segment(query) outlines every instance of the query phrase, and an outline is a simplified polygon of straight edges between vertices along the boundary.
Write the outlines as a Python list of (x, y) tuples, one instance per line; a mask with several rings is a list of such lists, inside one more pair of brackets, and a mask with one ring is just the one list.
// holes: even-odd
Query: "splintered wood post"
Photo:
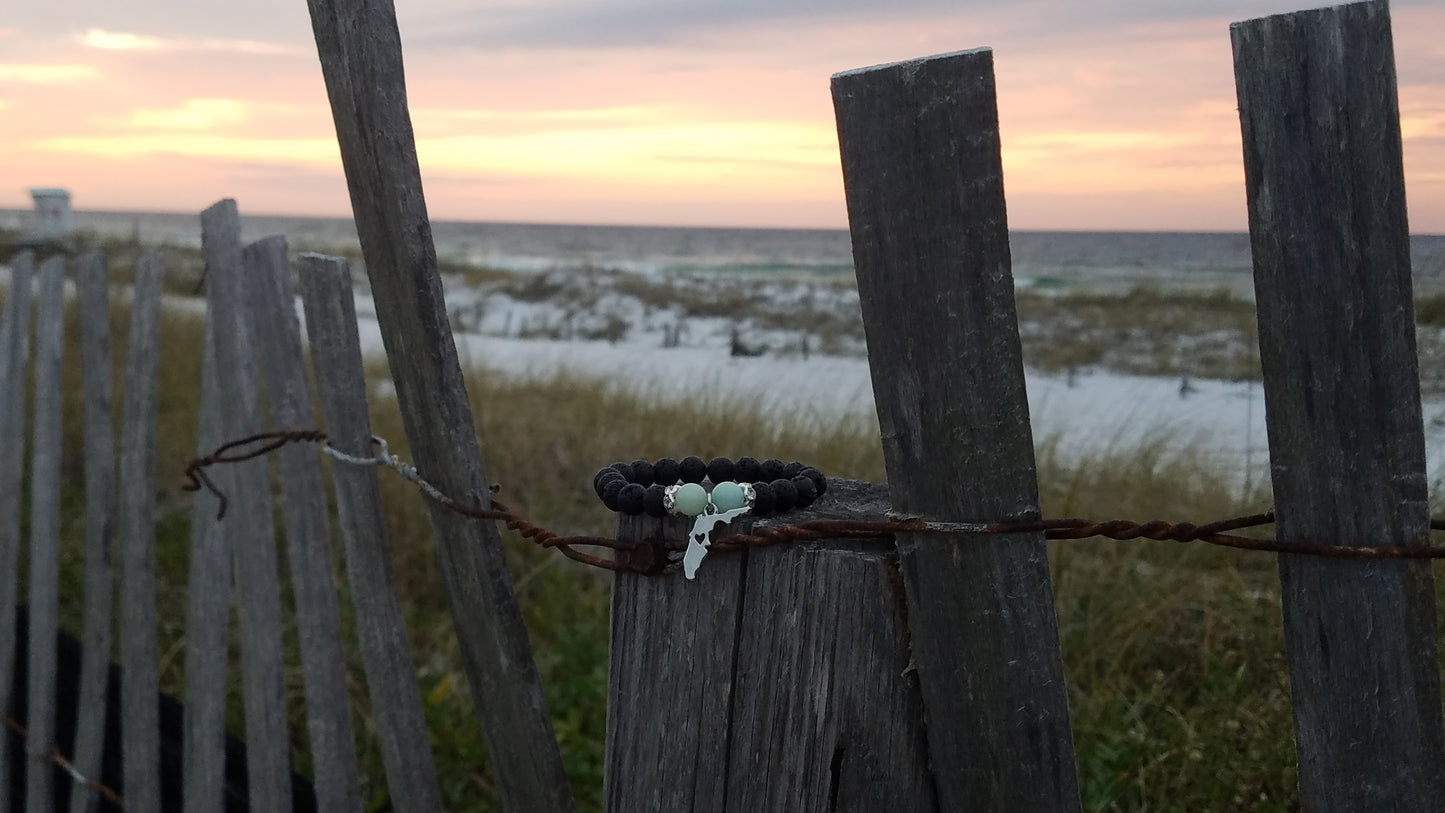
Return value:
[[(85, 473), (85, 551), (83, 652), (77, 703), (77, 730), (71, 762), (82, 776), (97, 776), (100, 772), (112, 635), (115, 573), (112, 548), (115, 468), (109, 334), (108, 280), (103, 254), (89, 251), (74, 262), (78, 300), (84, 415)], [(98, 797), (93, 789), (77, 783), (72, 790), (70, 810), (74, 813), (90, 811)]]
[[(134, 809), (157, 809), (143, 806), (147, 801), (159, 805), (158, 667), (155, 555), (156, 444), (158, 391), (160, 303), (163, 262), (158, 254), (143, 255), (136, 268), (133, 286), (121, 424), (116, 535), (120, 566), (119, 613), (120, 660), (124, 676), (122, 699), (122, 735), (126, 801)], [(191, 667), (196, 663), (192, 647), (204, 651), (205, 636), (187, 627), (187, 681), (192, 680)], [(187, 774), (201, 768), (202, 760), (187, 752), (184, 762)], [(189, 727), (200, 706), (188, 704), (184, 723)], [(188, 584), (193, 601), (197, 591), (209, 589), (205, 582)], [(215, 600), (222, 602), (223, 623), (227, 597), (223, 589)], [(224, 650), (220, 666), (224, 670)], [(224, 691), (224, 671), (220, 690)]]
[[(408, 109), (399, 33), (392, 0), (308, 0), (314, 32), (332, 110), (358, 232), (405, 430), (419, 474), (456, 501), (480, 507), (490, 506), (490, 491), (444, 302)], [(494, 523), (476, 522), (428, 500), (438, 558), (478, 715), (503, 808), (538, 813), (574, 808), (531, 648), (504, 560), (500, 535)]]
[(25, 747), (30, 757), (26, 760), (27, 809), (33, 813), (50, 813), (53, 809), (53, 764), (45, 757), (56, 747), (55, 692), (57, 668), (60, 478), (62, 435), (62, 393), (61, 382), (64, 327), (64, 257), (48, 258), (40, 267), (35, 331), (33, 441), (31, 470), (29, 644), (28, 692), (28, 736)]
[[(10, 263), (12, 274), (7, 291), (3, 322), (0, 322), (0, 709), (9, 707), (12, 699), (15, 658), (20, 538), (20, 505), (25, 443), (25, 405), (32, 288), (33, 254), (27, 250), (15, 256)], [(0, 736), (0, 779), (10, 775), (10, 736)], [(0, 810), (11, 810), (10, 781), (0, 781)]]
[[(228, 480), (216, 480), (228, 500), (227, 514), (219, 520), (230, 547), (236, 592), (250, 800), (255, 809), (283, 812), (291, 809), (290, 763), (284, 699), (281, 609), (267, 459), (260, 458), (213, 468), (227, 472)], [(206, 270), (208, 323), (215, 323), (211, 332), (218, 382), (218, 408), (225, 442), (263, 431), (254, 341), (243, 314), (245, 286), (239, 215), (235, 201), (227, 198), (202, 212), (202, 236)]]
[[(344, 548), (360, 650), (390, 798), (398, 811), (422, 813), (441, 809), (442, 804), (420, 696), (386, 536), (377, 472), (374, 467), (337, 464), (332, 467), (338, 518)], [(352, 279), (345, 259), (303, 253), (299, 259), (299, 274), (315, 378), (329, 446), (362, 459), (374, 455), (367, 406), (367, 389), (357, 327)]]
[[(297, 622), (317, 804), (327, 811), (359, 811), (363, 806), (346, 683), (345, 662), (335, 580), (331, 570), (327, 507), (317, 452), (308, 446), (292, 444), (277, 451), (284, 512), (288, 555), (297, 611)], [(247, 299), (246, 314), (257, 343), (273, 427), (280, 429), (303, 429), (315, 426), (284, 236), (272, 236), (247, 246), (243, 253)]]
[[(740, 551), (709, 553), (693, 582), (677, 574), (659, 576), (619, 573), (614, 584), (605, 771), (606, 806), (612, 811), (940, 810), (929, 769), (921, 697), (911, 669), (896, 550), (884, 541), (823, 540)], [(835, 479), (824, 496), (807, 509), (752, 520), (751, 528), (763, 528), (817, 519), (882, 520), (888, 505), (886, 487)], [(686, 539), (687, 520), (619, 516), (619, 540)]]
[[(1284, 539), (1362, 546), (1427, 545), (1429, 514), (1397, 95), (1388, 5), (1380, 1), (1250, 20), (1232, 26), (1278, 536)], [(1279, 561), (1303, 809), (1323, 811), (1445, 810), (1445, 728), (1442, 724), (1434, 587), (1427, 561), (1352, 561), (1285, 555)]]
[[(893, 508), (901, 514), (945, 521), (986, 522), (1035, 519), (1040, 511), (1011, 272), (991, 50), (983, 49), (838, 74), (832, 80), (853, 249)], [(1080, 806), (1065, 684), (1043, 534), (977, 537), (934, 533), (899, 535), (913, 644), (928, 722), (928, 739), (943, 810), (1075, 810)]]

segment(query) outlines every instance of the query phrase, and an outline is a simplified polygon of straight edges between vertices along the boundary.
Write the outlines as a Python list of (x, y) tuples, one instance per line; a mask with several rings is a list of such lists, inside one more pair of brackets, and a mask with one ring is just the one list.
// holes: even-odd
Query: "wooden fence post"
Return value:
[[(347, 688), (338, 599), (331, 565), (328, 509), (316, 450), (293, 444), (277, 451), (291, 579), (294, 592), (309, 732), (318, 808), (330, 811), (358, 811), (363, 809)], [(246, 300), (245, 315), (256, 342), (272, 423), (276, 428), (303, 428), (315, 426), (284, 236), (271, 236), (245, 247), (243, 255)]]
[[(109, 288), (104, 255), (91, 251), (77, 258), (74, 265), (78, 304), (84, 407), (85, 489), (86, 501), (83, 651), (76, 712), (77, 728), (71, 762), (82, 776), (98, 776), (102, 755), (106, 694), (112, 639), (115, 572), (113, 560), (113, 528), (115, 464), (111, 382)], [(71, 792), (71, 813), (91, 811), (97, 795), (93, 789), (77, 783)]]
[[(13, 678), (16, 650), (16, 607), (19, 589), (17, 574), (20, 544), (20, 504), (25, 442), (25, 400), (28, 360), (33, 262), (33, 254), (27, 251), (17, 254), (11, 261), (12, 277), (7, 291), (4, 318), (0, 322), (0, 643), (0, 705), (0, 709), (8, 708), (13, 694)], [(9, 777), (10, 745), (8, 734), (0, 736), (0, 779)], [(12, 809), (9, 781), (0, 781), (0, 810)]]
[(65, 316), (63, 290), (66, 260), (57, 255), (46, 260), (39, 269), (39, 289), (35, 319), (33, 444), (31, 472), (29, 641), (27, 758), (26, 763), (27, 810), (33, 813), (50, 813), (53, 809), (53, 766), (47, 756), (56, 746), (55, 687), (57, 665), (60, 478), (62, 436), (61, 411), (62, 406), (61, 373)]
[[(405, 813), (440, 810), (442, 805), (423, 709), (387, 543), (376, 469), (340, 465), (332, 467), (337, 509), (356, 621), (357, 634), (388, 790), (396, 809)], [(367, 390), (357, 328), (352, 279), (345, 259), (305, 253), (299, 259), (299, 277), (318, 395), (330, 446), (361, 458), (373, 453), (367, 403)]]
[[(1038, 493), (1011, 274), (991, 50), (982, 49), (838, 74), (833, 87), (854, 256), (893, 507), (900, 514), (949, 521), (988, 522), (1038, 518)], [(983, 539), (968, 535), (906, 534), (899, 537), (914, 652), (928, 721), (928, 739), (943, 810), (1074, 810), (1080, 806), (1066, 691), (1043, 534), (1016, 534)]]
[[(468, 505), (489, 506), (490, 492), (445, 306), (408, 110), (400, 41), (392, 0), (308, 0), (359, 236), (407, 438), (418, 471), (443, 492)], [(502, 553), (501, 537), (493, 523), (475, 522), (429, 500), (428, 510), (456, 631), (503, 808), (531, 813), (572, 810), (573, 802), (529, 642)]]
[[(120, 659), (123, 671), (122, 713), (125, 783), (125, 797), (131, 809), (146, 809), (141, 805), (160, 802), (159, 774), (158, 677), (154, 500), (156, 480), (157, 381), (160, 358), (159, 335), (163, 262), (158, 254), (150, 253), (139, 259), (133, 284), (120, 441), (116, 538), (120, 564), (119, 611)], [(204, 638), (187, 627), (187, 681), (206, 676), (190, 674), (194, 662), (189, 650)], [(201, 760), (187, 751), (184, 762), (187, 775), (194, 770), (201, 774)], [(188, 706), (185, 721), (188, 730), (194, 721), (197, 707)], [(224, 693), (224, 654), (221, 656), (220, 690)], [(227, 594), (217, 596), (225, 613)], [(197, 583), (187, 585), (194, 597)]]
[[(217, 519), (218, 502), (208, 492), (197, 492), (192, 503), (187, 584), (185, 687), (183, 806), (185, 813), (209, 813), (224, 807), (227, 671), (232, 569), (228, 539)], [(196, 455), (206, 455), (228, 439), (220, 413), (219, 377), (214, 338), (215, 321), (208, 319), (205, 325)], [(230, 486), (231, 466), (223, 466), (209, 475), (224, 488)], [(148, 662), (155, 663), (157, 654), (152, 650)], [(126, 753), (134, 753), (128, 741)], [(126, 619), (122, 634), (131, 623)]]
[[(901, 810), (926, 812), (940, 809), (929, 769), (920, 695), (912, 669), (895, 550), (882, 541), (825, 540), (708, 555), (693, 582), (677, 574), (656, 576), (619, 572), (614, 583), (606, 745), (606, 809), (688, 811)], [(807, 509), (753, 520), (752, 527), (760, 528), (816, 519), (880, 521), (888, 505), (886, 487), (835, 479), (824, 496)], [(690, 524), (681, 520), (620, 516), (619, 540), (683, 539)]]
[[(281, 613), (278, 566), (273, 532), (268, 460), (262, 458), (229, 465), (229, 480), (218, 480), (228, 501), (227, 516), (219, 521), (231, 551), (240, 639), (243, 704), (248, 752), (248, 784), (251, 803), (256, 809), (283, 812), (291, 809), (291, 775), (284, 698)], [(206, 263), (207, 313), (219, 385), (217, 405), (225, 441), (245, 437), (263, 430), (254, 342), (243, 315), (245, 286), (238, 210), (234, 200), (222, 200), (202, 213), (203, 250)]]
[[(1278, 534), (1285, 539), (1352, 545), (1422, 545), (1428, 541), (1428, 504), (1398, 109), (1388, 6), (1383, 0), (1252, 20), (1232, 25)], [(1279, 557), (1303, 809), (1324, 811), (1445, 810), (1445, 729), (1442, 724), (1433, 580), (1429, 562), (1352, 562), (1304, 556)]]

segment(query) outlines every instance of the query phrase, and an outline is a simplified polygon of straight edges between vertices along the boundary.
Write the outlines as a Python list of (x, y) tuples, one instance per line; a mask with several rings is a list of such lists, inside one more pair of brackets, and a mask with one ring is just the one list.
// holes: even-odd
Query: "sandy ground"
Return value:
[[(627, 388), (663, 398), (710, 397), (755, 402), (770, 410), (805, 421), (871, 420), (874, 408), (868, 364), (865, 357), (772, 352), (755, 358), (729, 355), (728, 320), (695, 320), (680, 347), (661, 348), (655, 331), (633, 330), (618, 341), (536, 339), (459, 330), (455, 335), (462, 365), (507, 376), (544, 376), (560, 370), (607, 379)], [(1261, 384), (1195, 379), (1182, 389), (1180, 379), (1133, 376), (1095, 370), (1072, 376), (1044, 374), (1028, 370), (1026, 380), (1035, 440), (1053, 443), (1065, 461), (1102, 453), (1121, 453), (1160, 441), (1201, 456), (1202, 466), (1236, 475), (1242, 485), (1268, 476), (1268, 444)], [(1445, 483), (1445, 398), (1426, 398), (1423, 403), (1427, 459), (1431, 484)], [(358, 287), (357, 308), (363, 353), (379, 358), (385, 354), (369, 294)], [(203, 313), (203, 300), (167, 295), (167, 308)], [(454, 310), (471, 306), (475, 293), (448, 289), (448, 305)], [(0, 265), (0, 286), (9, 283), (8, 269)]]

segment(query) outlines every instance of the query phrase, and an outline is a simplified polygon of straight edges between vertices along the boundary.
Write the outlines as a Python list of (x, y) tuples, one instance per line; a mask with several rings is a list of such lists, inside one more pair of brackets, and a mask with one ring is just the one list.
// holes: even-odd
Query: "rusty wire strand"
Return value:
[[(711, 541), (710, 550), (723, 551), (828, 539), (890, 539), (901, 533), (941, 533), (981, 536), (1040, 532), (1049, 540), (1074, 540), (1097, 537), (1121, 540), (1145, 539), (1159, 541), (1198, 542), (1244, 550), (1354, 559), (1445, 559), (1445, 546), (1429, 545), (1356, 546), (1245, 537), (1230, 532), (1275, 523), (1273, 510), (1201, 525), (1161, 521), (1093, 520), (1076, 518), (1015, 520), (987, 523), (951, 522), (890, 513), (885, 521), (815, 520), (739, 533), (720, 534)], [(556, 549), (569, 558), (601, 569), (658, 574), (674, 572), (678, 565), (668, 556), (687, 547), (684, 541), (651, 539), (628, 543), (608, 537), (584, 536), (562, 537), (522, 517), (494, 498), (488, 510), (461, 504), (424, 479), (414, 467), (390, 453), (384, 439), (373, 435), (372, 441), (381, 451), (374, 457), (351, 456), (330, 446), (324, 433), (316, 430), (286, 430), (260, 433), (224, 444), (211, 454), (191, 460), (184, 471), (190, 481), (183, 488), (194, 491), (204, 486), (220, 500), (218, 518), (224, 515), (227, 499), (203, 473), (208, 466), (254, 459), (290, 443), (308, 442), (320, 444), (324, 452), (341, 462), (390, 468), (418, 486), (423, 493), (448, 509), (472, 518), (497, 520), (539, 546)], [(617, 559), (608, 559), (578, 551), (576, 547), (608, 548), (617, 552)], [(1445, 530), (1445, 520), (1431, 519), (1431, 530)]]
[[(27, 746), (25, 751), (26, 755), (33, 758), (47, 760), (64, 770), (76, 784), (96, 792), (108, 802), (119, 808), (124, 808), (123, 797), (115, 790), (97, 780), (85, 777), (57, 748), (52, 748), (49, 753), (42, 755), (32, 753)], [(4, 726), (15, 732), (24, 743), (28, 744), (29, 736), (28, 729), (21, 723), (7, 715), (3, 717)]]

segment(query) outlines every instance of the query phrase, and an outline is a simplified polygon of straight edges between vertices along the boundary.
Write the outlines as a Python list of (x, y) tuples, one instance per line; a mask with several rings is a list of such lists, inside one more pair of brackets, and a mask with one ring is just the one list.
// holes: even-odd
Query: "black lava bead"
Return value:
[(735, 464), (731, 459), (724, 457), (714, 457), (707, 465), (707, 477), (714, 484), (735, 480)]
[(605, 468), (594, 479), (594, 489), (600, 498), (603, 494), (603, 490), (608, 483), (615, 481), (626, 483), (626, 479), (621, 473), (614, 469), (610, 468)]
[(665, 486), (676, 485), (680, 479), (680, 464), (673, 458), (664, 457), (659, 459), (653, 464), (654, 482)]
[(706, 463), (698, 456), (689, 456), (680, 461), (680, 478), (685, 483), (699, 483), (706, 477), (707, 471)]
[(774, 458), (770, 458), (760, 463), (760, 475), (759, 480), (769, 482), (783, 478), (784, 465), (781, 460)]
[(659, 484), (653, 484), (646, 489), (643, 500), (643, 509), (646, 514), (653, 517), (664, 517), (668, 514), (664, 505), (665, 487)]
[(642, 486), (635, 483), (629, 483), (620, 489), (617, 495), (616, 500), (618, 506), (617, 511), (631, 515), (637, 515), (643, 512), (646, 489)]
[(795, 461), (785, 465), (783, 472), (785, 478), (791, 479), (797, 476), (806, 467), (800, 462)]
[(604, 504), (610, 510), (615, 511), (619, 510), (618, 505), (618, 497), (619, 493), (625, 486), (630, 485), (623, 479), (612, 479), (607, 482), (602, 491), (601, 498)]
[(817, 496), (821, 496), (827, 492), (827, 481), (825, 476), (815, 468), (807, 467), (800, 473), (813, 481), (817, 492)]
[(773, 511), (776, 505), (776, 499), (771, 484), (764, 482), (758, 482), (753, 485), (754, 495), (753, 513), (760, 516), (765, 515)]
[(818, 495), (816, 486), (813, 480), (801, 474), (790, 479), (796, 491), (796, 505), (800, 508), (806, 508), (814, 502)]
[(734, 475), (738, 482), (753, 483), (761, 480), (760, 462), (755, 458), (748, 455), (737, 459), (734, 465)]
[(613, 474), (622, 475), (614, 466), (618, 464), (612, 464), (598, 471), (594, 478), (593, 482), (594, 488), (599, 487), (601, 482), (604, 478)]
[(655, 482), (654, 475), (654, 467), (650, 462), (639, 458), (631, 463), (632, 474), (631, 481), (646, 488)]
[(791, 480), (779, 478), (770, 483), (775, 499), (775, 510), (781, 512), (790, 510), (797, 505), (797, 490)]

